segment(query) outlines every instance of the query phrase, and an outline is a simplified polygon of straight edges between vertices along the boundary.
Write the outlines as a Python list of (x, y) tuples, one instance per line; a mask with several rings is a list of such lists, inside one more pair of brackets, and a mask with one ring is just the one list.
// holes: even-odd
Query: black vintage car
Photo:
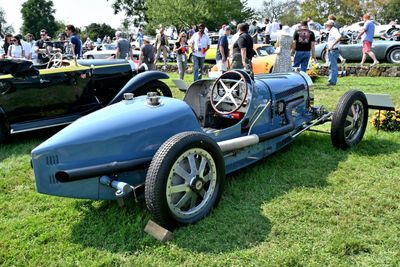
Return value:
[(145, 94), (150, 91), (154, 91), (161, 95), (172, 97), (172, 93), (167, 85), (159, 80), (170, 78), (165, 73), (154, 71), (137, 72), (135, 62), (123, 60), (66, 60), (54, 58), (45, 66), (34, 66), (30, 61), (4, 59), (0, 61), (0, 143), (4, 141), (7, 135), (39, 129), (69, 124), (80, 117), (121, 100), (124, 93), (133, 93), (137, 95)]

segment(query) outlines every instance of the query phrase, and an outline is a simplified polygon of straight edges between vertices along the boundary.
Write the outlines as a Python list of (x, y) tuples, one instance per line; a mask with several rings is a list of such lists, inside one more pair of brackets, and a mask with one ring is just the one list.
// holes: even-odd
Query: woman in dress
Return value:
[(184, 74), (187, 67), (187, 56), (186, 54), (188, 46), (187, 39), (187, 35), (185, 32), (181, 32), (179, 35), (177, 42), (175, 43), (173, 51), (176, 53), (177, 63), (179, 76), (182, 81), (184, 78)]
[(276, 42), (277, 47), (275, 53), (277, 54), (275, 63), (273, 69), (273, 73), (284, 73), (292, 71), (291, 54), (291, 46), (293, 41), (293, 37), (288, 26), (285, 25), (280, 32), (277, 39), (277, 44)]
[(12, 38), (12, 44), (8, 49), (7, 55), (12, 58), (19, 59), (24, 58), (25, 56), (23, 47), (21, 43), (20, 37), (17, 35), (13, 37)]

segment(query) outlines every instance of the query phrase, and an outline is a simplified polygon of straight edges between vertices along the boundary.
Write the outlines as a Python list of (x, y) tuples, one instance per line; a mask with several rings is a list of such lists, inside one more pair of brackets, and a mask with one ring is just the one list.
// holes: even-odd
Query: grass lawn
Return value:
[[(35, 192), (34, 176), (30, 164), (30, 151), (50, 135), (50, 131), (14, 136), (8, 144), (0, 145), (0, 266), (221, 266), (400, 266), (400, 133), (377, 132), (369, 123), (364, 139), (359, 146), (347, 152), (335, 150), (331, 145), (329, 136), (310, 132), (306, 132), (284, 150), (249, 167), (229, 176), (220, 204), (208, 217), (196, 224), (176, 230), (172, 241), (162, 244), (143, 232), (143, 228), (150, 217), (142, 202), (132, 210), (119, 209), (116, 202), (78, 200), (41, 195)], [(339, 97), (349, 88), (357, 88), (365, 92), (386, 93), (391, 95), (397, 107), (400, 107), (400, 78), (345, 77), (340, 79), (336, 87), (326, 87), (326, 78), (320, 78), (315, 85), (316, 104), (324, 104), (329, 110), (333, 110)], [(180, 99), (184, 96), (174, 88), (174, 95)], [(192, 81), (192, 75), (186, 75), (187, 82)], [(323, 129), (328, 130), (330, 125), (323, 125)]]

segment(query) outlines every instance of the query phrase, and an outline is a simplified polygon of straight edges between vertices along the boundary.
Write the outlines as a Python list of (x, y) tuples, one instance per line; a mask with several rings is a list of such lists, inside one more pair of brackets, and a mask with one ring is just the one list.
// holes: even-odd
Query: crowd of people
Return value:
[[(13, 35), (6, 33), (3, 46), (4, 54), (0, 56), (0, 58), (23, 59), (30, 60), (35, 64), (40, 64), (47, 63), (51, 54), (59, 52), (65, 54), (70, 54), (74, 57), (78, 58), (82, 58), (82, 43), (80, 39), (77, 35), (75, 27), (72, 25), (67, 25), (65, 28), (65, 33), (59, 35), (59, 42), (52, 41), (46, 29), (42, 29), (40, 32), (40, 40), (35, 41), (32, 33), (27, 33), (24, 40), (21, 34)], [(66, 40), (67, 36), (69, 39), (68, 43)]]
[[(218, 33), (219, 37), (216, 55), (216, 60), (218, 71), (223, 72), (229, 69), (243, 69), (251, 73), (252, 67), (252, 59), (254, 55), (253, 45), (261, 41), (259, 37), (261, 32), (265, 44), (271, 44), (271, 34), (279, 33), (275, 44), (277, 56), (273, 72), (289, 72), (298, 67), (306, 73), (310, 59), (316, 62), (315, 49), (316, 38), (314, 32), (309, 29), (311, 18), (302, 22), (293, 35), (288, 26), (282, 26), (275, 19), (271, 22), (267, 17), (264, 21), (263, 27), (259, 27), (256, 21), (250, 23), (238, 23), (235, 29), (224, 23)], [(25, 40), (21, 34), (14, 35), (6, 34), (3, 47), (4, 53), (1, 57), (32, 60), (34, 63), (41, 64), (49, 61), (49, 54), (57, 52), (68, 54), (77, 59), (82, 58), (82, 50), (87, 49), (92, 49), (93, 42), (88, 38), (84, 44), (77, 35), (74, 25), (66, 25), (64, 33), (59, 35), (59, 42), (51, 41), (45, 28), (40, 31), (40, 39), (35, 41), (31, 33), (25, 34)], [(190, 29), (180, 32), (172, 50), (175, 54), (180, 79), (184, 79), (184, 73), (187, 68), (188, 52), (190, 48), (192, 52), (194, 81), (202, 78), (202, 71), (206, 55), (211, 45), (207, 27), (203, 24), (195, 25)], [(168, 57), (169, 36), (165, 34), (165, 30), (161, 28), (155, 39), (155, 44), (151, 44), (150, 38), (144, 35), (143, 30), (139, 29), (136, 38), (139, 48), (139, 65), (145, 63), (149, 70), (155, 69), (155, 64), (162, 54), (165, 64)], [(327, 43), (329, 74), (328, 85), (335, 85), (337, 81), (338, 68), (337, 61), (340, 56), (339, 47), (341, 38), (335, 16), (330, 14), (325, 24), (328, 34)], [(362, 37), (363, 43), (363, 57), (361, 62), (362, 66), (369, 55), (373, 60), (373, 66), (379, 63), (371, 49), (375, 26), (370, 19), (369, 13), (363, 16), (365, 23), (356, 39)], [(133, 58), (131, 42), (123, 37), (122, 32), (117, 31), (113, 39), (109, 36), (104, 36), (103, 43), (116, 42), (116, 54), (113, 58), (122, 59)], [(235, 35), (231, 36), (233, 30), (237, 31)], [(101, 42), (100, 37), (96, 42)]]

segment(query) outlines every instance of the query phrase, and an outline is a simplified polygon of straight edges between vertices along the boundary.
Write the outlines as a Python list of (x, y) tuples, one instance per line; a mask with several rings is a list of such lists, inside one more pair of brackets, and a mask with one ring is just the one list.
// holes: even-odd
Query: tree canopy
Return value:
[(247, 0), (227, 0), (223, 1), (205, 0), (176, 0), (172, 2), (171, 0), (114, 0), (112, 5), (115, 13), (124, 12), (127, 17), (133, 18), (135, 26), (147, 22), (146, 28), (154, 29), (160, 26), (168, 27), (169, 26), (174, 26), (178, 28), (189, 27), (194, 24), (203, 23), (211, 30), (219, 28), (221, 24), (230, 22), (234, 20), (238, 22), (245, 21), (254, 16), (254, 11), (247, 6)]
[(22, 8), (21, 10), (23, 21), (22, 27), (21, 29), (23, 34), (30, 32), (37, 38), (41, 29), (47, 29), (49, 36), (53, 36), (57, 32), (58, 28), (54, 15), (55, 11), (52, 0), (28, 0), (22, 4)]
[(389, 0), (387, 4), (384, 7), (383, 19), (388, 20), (400, 19), (400, 0)]
[(91, 39), (91, 40), (95, 40), (99, 37), (102, 38), (105, 36), (109, 36), (113, 37), (115, 34), (116, 30), (111, 27), (110, 25), (103, 23), (104, 24), (91, 23), (90, 25), (86, 26), (86, 30), (82, 33)]
[(7, 25), (6, 16), (5, 12), (0, 6), (0, 36), (4, 36), (4, 34), (9, 33), (13, 33), (14, 31), (13, 27), (9, 25)]

